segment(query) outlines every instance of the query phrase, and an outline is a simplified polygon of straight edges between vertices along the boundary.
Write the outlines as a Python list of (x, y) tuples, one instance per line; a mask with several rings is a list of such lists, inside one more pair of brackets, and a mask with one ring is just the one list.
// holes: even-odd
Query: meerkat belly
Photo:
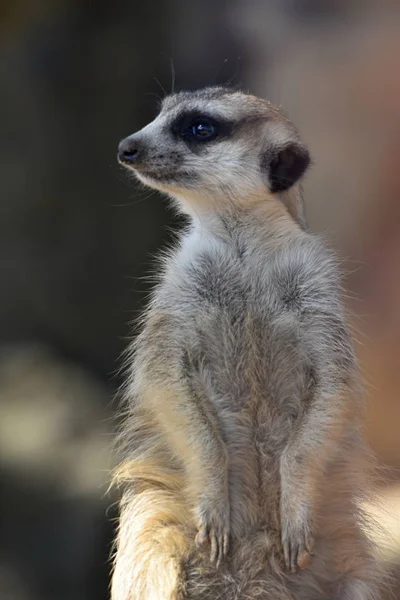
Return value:
[(233, 530), (239, 537), (249, 526), (274, 528), (274, 522), (278, 530), (279, 482), (279, 465), (280, 457), (296, 421), (300, 416), (306, 389), (306, 369), (300, 340), (297, 335), (297, 329), (293, 316), (276, 318), (248, 311), (234, 317), (222, 311), (210, 316), (207, 325), (202, 332), (205, 362), (213, 392), (210, 396), (218, 414), (229, 456), (229, 478), (231, 493)]

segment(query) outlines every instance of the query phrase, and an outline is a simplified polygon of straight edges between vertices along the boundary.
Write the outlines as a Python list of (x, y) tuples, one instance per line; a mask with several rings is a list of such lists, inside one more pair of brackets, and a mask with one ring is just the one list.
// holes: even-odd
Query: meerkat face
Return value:
[(210, 201), (244, 202), (265, 199), (266, 194), (278, 194), (287, 190), (295, 184), (304, 173), (310, 161), (308, 151), (301, 142), (295, 128), (276, 107), (264, 100), (239, 92), (223, 88), (207, 88), (202, 91), (177, 93), (166, 98), (156, 119), (138, 132), (124, 139), (119, 146), (118, 161), (134, 172), (138, 179), (148, 186), (162, 190), (188, 203), (195, 202), (197, 207), (201, 204), (207, 207)]

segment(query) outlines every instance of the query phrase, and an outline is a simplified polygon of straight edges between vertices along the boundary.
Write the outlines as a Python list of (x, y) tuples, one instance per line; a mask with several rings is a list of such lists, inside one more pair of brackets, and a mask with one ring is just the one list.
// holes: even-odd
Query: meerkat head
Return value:
[(268, 197), (285, 196), (300, 179), (308, 167), (310, 160), (308, 151), (301, 141), (296, 129), (275, 106), (264, 100), (241, 92), (218, 87), (192, 92), (181, 92), (164, 98), (159, 114), (149, 125), (124, 139), (119, 145), (118, 158), (119, 162), (133, 171), (139, 180), (149, 186), (166, 192), (180, 201), (182, 208), (188, 212), (213, 210), (230, 205), (246, 205), (267, 201)]

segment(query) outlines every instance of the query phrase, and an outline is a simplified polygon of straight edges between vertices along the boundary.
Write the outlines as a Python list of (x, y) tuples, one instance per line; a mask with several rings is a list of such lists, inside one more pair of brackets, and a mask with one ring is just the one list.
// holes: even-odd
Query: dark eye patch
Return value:
[(192, 111), (181, 114), (176, 118), (171, 127), (172, 133), (176, 136), (181, 138), (189, 144), (203, 144), (206, 142), (217, 141), (225, 139), (233, 133), (234, 125), (232, 122), (223, 119), (217, 118), (207, 114), (196, 111)]
[(204, 117), (200, 117), (192, 122), (187, 129), (181, 132), (181, 136), (186, 137), (192, 138), (200, 142), (207, 141), (211, 141), (217, 137), (219, 132), (219, 124), (213, 119), (206, 118)]

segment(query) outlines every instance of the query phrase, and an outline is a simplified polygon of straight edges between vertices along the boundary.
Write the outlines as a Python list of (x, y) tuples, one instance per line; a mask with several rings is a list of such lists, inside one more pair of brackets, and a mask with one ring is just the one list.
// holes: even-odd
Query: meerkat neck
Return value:
[(187, 210), (188, 203), (185, 202), (185, 212), (191, 219), (194, 228), (221, 238), (225, 238), (245, 230), (258, 237), (266, 235), (282, 236), (300, 230), (298, 223), (293, 219), (285, 205), (277, 197), (269, 196), (261, 202), (251, 204), (247, 206), (243, 205), (215, 203), (208, 211), (203, 208), (199, 210), (191, 209)]

